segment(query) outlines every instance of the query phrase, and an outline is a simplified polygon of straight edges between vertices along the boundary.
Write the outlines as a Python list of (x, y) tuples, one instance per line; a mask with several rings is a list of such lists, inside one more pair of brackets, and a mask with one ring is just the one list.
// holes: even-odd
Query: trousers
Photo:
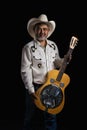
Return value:
[[(36, 129), (41, 130), (57, 130), (57, 122), (56, 115), (50, 114), (37, 108), (35, 104), (33, 103), (28, 91), (29, 90), (26, 90), (25, 103), (25, 108), (24, 121), (23, 130), (38, 130)], [(34, 84), (35, 88), (36, 91), (40, 85), (36, 84)]]

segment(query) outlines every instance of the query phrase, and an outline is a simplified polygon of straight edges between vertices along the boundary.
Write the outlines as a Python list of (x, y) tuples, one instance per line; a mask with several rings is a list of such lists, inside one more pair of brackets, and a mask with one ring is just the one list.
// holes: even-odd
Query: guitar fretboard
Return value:
[(59, 73), (57, 77), (57, 81), (60, 81), (66, 68), (68, 64), (66, 63), (70, 63), (68, 61), (71, 54), (72, 54), (73, 50), (74, 49), (69, 48), (69, 49), (65, 57), (64, 56), (64, 60), (61, 67), (60, 68)]

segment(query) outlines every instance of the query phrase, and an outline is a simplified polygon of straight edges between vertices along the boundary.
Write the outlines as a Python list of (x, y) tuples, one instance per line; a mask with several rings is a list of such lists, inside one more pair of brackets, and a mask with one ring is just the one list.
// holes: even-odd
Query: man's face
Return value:
[(46, 40), (49, 32), (49, 28), (46, 24), (42, 23), (44, 24), (40, 24), (36, 25), (35, 30), (34, 28), (35, 32), (35, 35), (37, 40), (40, 41)]

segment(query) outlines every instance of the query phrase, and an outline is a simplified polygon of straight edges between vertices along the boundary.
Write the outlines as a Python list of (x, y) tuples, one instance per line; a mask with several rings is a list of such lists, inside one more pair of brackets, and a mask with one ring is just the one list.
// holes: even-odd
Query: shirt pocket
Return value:
[(42, 62), (42, 58), (40, 54), (38, 53), (36, 53), (32, 55), (33, 67), (37, 69), (39, 69), (43, 68)]

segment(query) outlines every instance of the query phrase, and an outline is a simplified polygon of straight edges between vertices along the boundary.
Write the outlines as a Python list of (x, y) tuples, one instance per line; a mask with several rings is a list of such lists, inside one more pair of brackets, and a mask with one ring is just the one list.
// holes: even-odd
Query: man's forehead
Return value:
[(37, 23), (34, 27), (34, 28), (44, 26), (48, 28), (49, 27), (47, 23), (41, 22), (42, 23)]

